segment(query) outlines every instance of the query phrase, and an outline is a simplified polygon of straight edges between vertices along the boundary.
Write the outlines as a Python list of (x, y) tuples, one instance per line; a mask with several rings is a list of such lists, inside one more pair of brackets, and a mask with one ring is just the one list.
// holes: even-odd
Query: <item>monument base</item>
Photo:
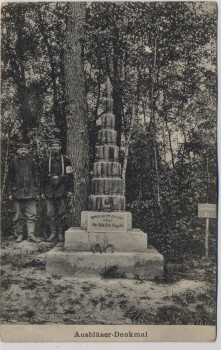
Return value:
[(92, 252), (97, 246), (97, 251), (106, 252), (110, 251), (125, 252), (147, 252), (147, 234), (139, 229), (132, 229), (126, 233), (122, 231), (116, 232), (89, 232), (78, 227), (72, 227), (65, 232), (65, 242), (64, 249), (70, 251), (88, 251)]
[(117, 271), (122, 275), (122, 278), (129, 278), (131, 279), (136, 278), (153, 279), (154, 277), (163, 275), (163, 256), (150, 246), (145, 253), (122, 252), (106, 253), (78, 252), (68, 251), (58, 247), (56, 247), (47, 254), (47, 261), (46, 272), (55, 275), (60, 275), (68, 277), (101, 277), (109, 268), (114, 266), (117, 267)]
[(81, 227), (71, 227), (65, 233), (64, 248), (56, 247), (47, 254), (46, 272), (55, 275), (59, 275), (73, 277), (101, 277), (108, 273), (108, 271), (114, 270), (118, 277), (127, 278), (135, 278), (152, 279), (157, 276), (163, 276), (164, 257), (153, 248), (148, 246), (148, 235), (139, 229), (133, 229), (131, 213), (127, 212), (93, 212), (84, 211), (81, 215)]

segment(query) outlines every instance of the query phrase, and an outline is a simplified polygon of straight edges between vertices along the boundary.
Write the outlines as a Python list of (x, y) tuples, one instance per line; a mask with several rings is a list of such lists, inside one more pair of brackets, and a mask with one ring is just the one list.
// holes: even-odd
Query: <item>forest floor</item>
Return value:
[(1, 265), (1, 314), (0, 323), (5, 324), (111, 324), (195, 324), (215, 325), (216, 316), (216, 270), (215, 263), (201, 258), (194, 258), (183, 263), (167, 263), (164, 277), (150, 281), (122, 279), (86, 278), (66, 278), (56, 275), (47, 275), (45, 270), (46, 264), (46, 252), (53, 248), (53, 244), (45, 243), (36, 244), (25, 241), (17, 245), (11, 238), (2, 244)]

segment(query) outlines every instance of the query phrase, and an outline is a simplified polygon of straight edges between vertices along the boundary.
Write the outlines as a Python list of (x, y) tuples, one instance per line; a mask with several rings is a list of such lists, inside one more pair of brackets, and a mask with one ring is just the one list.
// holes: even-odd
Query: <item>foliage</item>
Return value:
[(25, 3), (11, 3), (2, 7), (2, 55), (3, 61), (2, 78), (3, 84), (2, 107), (3, 116), (2, 125), (2, 130), (4, 133), (17, 134), (22, 131), (22, 138), (26, 138), (28, 132), (42, 123), (46, 125), (50, 122), (55, 121), (57, 127), (62, 128), (61, 122), (65, 120), (62, 110), (64, 104), (62, 55), (63, 53), (61, 43), (63, 39), (65, 21), (64, 11), (65, 3), (43, 3), (39, 4)]

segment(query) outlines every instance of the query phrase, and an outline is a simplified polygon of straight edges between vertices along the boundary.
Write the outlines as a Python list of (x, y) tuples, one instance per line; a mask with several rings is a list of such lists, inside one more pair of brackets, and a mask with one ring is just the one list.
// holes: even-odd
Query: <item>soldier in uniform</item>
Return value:
[(37, 243), (39, 243), (41, 240), (35, 236), (35, 225), (37, 213), (36, 208), (36, 199), (39, 199), (39, 181), (38, 177), (37, 166), (35, 162), (30, 158), (29, 153), (29, 149), (27, 144), (19, 144), (17, 147), (17, 157), (12, 160), (9, 165), (8, 174), (8, 190), (9, 200), (14, 201), (15, 213), (13, 220), (15, 222), (18, 235), (16, 242), (20, 242), (24, 239), (23, 228), (25, 219), (27, 224), (28, 240)]
[(58, 245), (62, 246), (64, 241), (64, 232), (66, 228), (66, 198), (72, 198), (73, 188), (73, 172), (72, 168), (71, 163), (67, 156), (61, 154), (61, 142), (58, 140), (52, 140), (50, 144), (50, 148), (51, 152), (50, 156), (45, 159), (42, 164), (41, 169), (41, 188), (42, 198), (45, 199), (47, 212), (47, 216), (49, 219), (51, 232), (50, 237), (46, 240), (51, 242), (58, 238)]

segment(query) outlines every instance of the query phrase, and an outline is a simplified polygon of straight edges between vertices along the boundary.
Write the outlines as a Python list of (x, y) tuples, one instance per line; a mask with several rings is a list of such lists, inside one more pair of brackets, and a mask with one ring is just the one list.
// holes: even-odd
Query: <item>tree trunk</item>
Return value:
[(19, 109), (18, 110), (18, 118), (21, 124), (20, 128), (22, 131), (23, 137), (26, 138), (28, 130), (28, 125), (29, 121), (28, 119), (29, 115), (27, 115), (26, 110), (26, 102), (25, 98), (27, 90), (26, 86), (25, 69), (25, 58), (24, 60), (25, 50), (22, 38), (22, 29), (25, 24), (25, 18), (23, 8), (18, 6), (16, 9), (15, 16), (17, 25), (16, 30), (16, 51), (12, 49), (9, 44), (10, 41), (6, 40), (5, 44), (7, 44), (5, 48), (10, 58), (10, 62), (13, 70), (13, 79), (16, 85), (17, 89), (17, 96)]
[(125, 197), (126, 191), (126, 176), (127, 168), (129, 153), (130, 141), (131, 143), (132, 130), (134, 122), (135, 115), (134, 108), (134, 104), (133, 102), (132, 109), (132, 113), (130, 127), (128, 137), (126, 141), (125, 149), (125, 153), (123, 165), (122, 171), (123, 187), (123, 194)]
[(120, 58), (119, 37), (119, 29), (115, 27), (114, 31), (113, 48), (113, 94), (114, 106), (115, 122), (117, 133), (117, 144), (120, 148), (121, 144), (122, 120), (123, 103), (122, 99), (123, 91), (122, 83), (120, 78), (119, 69)]
[(79, 2), (69, 2), (68, 4), (67, 17), (67, 31), (65, 41), (64, 63), (65, 71), (65, 83), (66, 105), (67, 139), (67, 153), (73, 165), (74, 183), (74, 206), (71, 219), (70, 217), (70, 224), (76, 226), (80, 224), (80, 217), (81, 211), (87, 209), (89, 182), (89, 145), (88, 126), (87, 115), (86, 92), (83, 59), (83, 48), (82, 43), (84, 35), (85, 11), (85, 3)]
[[(59, 103), (59, 86), (57, 82), (58, 76), (57, 72), (56, 71), (56, 64), (53, 57), (53, 53), (52, 50), (47, 33), (44, 23), (44, 19), (42, 16), (41, 10), (39, 8), (38, 11), (38, 22), (39, 32), (41, 35), (46, 48), (48, 53), (49, 62), (51, 70), (50, 71), (49, 76), (51, 80), (53, 89), (53, 111), (56, 124), (56, 126), (60, 129), (60, 133), (62, 144), (66, 139), (66, 124), (62, 107)], [(65, 58), (63, 56), (62, 54), (63, 50), (61, 48), (61, 60)], [(63, 148), (65, 151), (65, 148), (63, 144)], [(62, 70), (62, 66), (61, 64), (61, 68)]]
[(8, 162), (9, 164), (8, 160), (9, 156), (10, 138), (10, 133), (8, 132), (7, 136), (6, 153), (4, 163), (4, 172), (2, 184), (2, 195), (4, 195), (6, 191), (6, 184), (8, 172)]
[(156, 60), (157, 42), (155, 38), (154, 47), (154, 51), (153, 66), (151, 70), (150, 68), (150, 79), (151, 83), (150, 94), (150, 98), (151, 118), (150, 123), (152, 136), (153, 144), (154, 157), (155, 175), (155, 182), (156, 200), (159, 208), (161, 211), (161, 204), (160, 183), (159, 169), (158, 160), (157, 143), (156, 126), (155, 115), (156, 107), (155, 103), (156, 85)]

